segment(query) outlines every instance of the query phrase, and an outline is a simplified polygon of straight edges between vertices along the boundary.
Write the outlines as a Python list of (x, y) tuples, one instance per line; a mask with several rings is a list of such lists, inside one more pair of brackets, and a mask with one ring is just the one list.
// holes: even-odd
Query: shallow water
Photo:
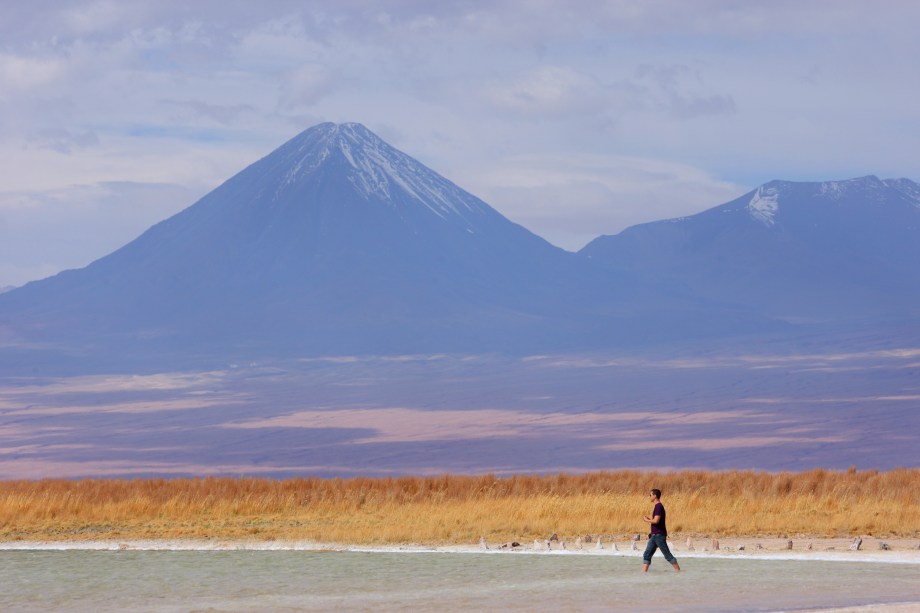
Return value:
[(677, 575), (662, 559), (655, 559), (649, 574), (641, 574), (641, 559), (631, 556), (560, 555), (517, 553), (247, 551), (0, 551), (0, 611), (294, 611), (543, 610), (566, 611), (768, 611), (850, 606), (920, 600), (920, 566), (913, 564), (888, 564), (855, 562), (686, 558), (680, 562), (685, 571)]

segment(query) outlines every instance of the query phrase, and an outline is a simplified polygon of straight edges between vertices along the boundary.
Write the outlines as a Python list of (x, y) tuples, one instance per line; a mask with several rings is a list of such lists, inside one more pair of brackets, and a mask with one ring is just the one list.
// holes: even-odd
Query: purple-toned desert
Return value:
[(432, 356), (314, 359), (259, 365), (234, 365), (210, 372), (59, 377), (25, 382), (7, 381), (1, 391), (0, 474), (3, 478), (157, 475), (331, 475), (578, 471), (623, 467), (669, 470), (679, 468), (797, 470), (816, 466), (844, 469), (850, 466), (889, 468), (908, 464), (917, 452), (913, 435), (920, 427), (920, 390), (913, 374), (920, 365), (920, 349), (906, 349), (820, 355), (759, 355), (620, 358), (547, 356), (521, 358)]

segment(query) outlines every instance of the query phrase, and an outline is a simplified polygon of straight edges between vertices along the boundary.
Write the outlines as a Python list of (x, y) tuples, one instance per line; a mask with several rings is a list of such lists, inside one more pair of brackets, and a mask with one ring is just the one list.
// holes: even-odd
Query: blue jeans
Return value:
[(657, 550), (660, 549), (665, 558), (669, 563), (674, 564), (678, 562), (670, 551), (666, 541), (666, 536), (658, 534), (651, 534), (647, 546), (643, 555), (644, 564), (650, 564), (652, 557)]

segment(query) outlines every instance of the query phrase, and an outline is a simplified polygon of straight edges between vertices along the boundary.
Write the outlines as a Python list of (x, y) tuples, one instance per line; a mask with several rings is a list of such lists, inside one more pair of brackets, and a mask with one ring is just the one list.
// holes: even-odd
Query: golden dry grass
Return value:
[(216, 478), (184, 479), (0, 481), (0, 540), (144, 539), (149, 538), (277, 539), (360, 544), (424, 543), (428, 544), (475, 543), (481, 535), (492, 541), (544, 539), (554, 531), (563, 537), (597, 533), (618, 538), (647, 530), (640, 517), (649, 512), (648, 488), (661, 488), (668, 513), (669, 531), (676, 536), (777, 536), (792, 534), (825, 537), (861, 535), (914, 538), (920, 534), (920, 469), (843, 472), (819, 470), (799, 473), (725, 472), (686, 471), (662, 474), (626, 471), (540, 476), (462, 476), (332, 479), (305, 478), (284, 480)]

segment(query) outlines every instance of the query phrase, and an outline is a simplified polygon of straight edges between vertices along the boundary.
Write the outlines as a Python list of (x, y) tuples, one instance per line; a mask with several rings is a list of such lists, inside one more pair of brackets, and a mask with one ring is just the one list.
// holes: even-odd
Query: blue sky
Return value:
[(920, 180), (916, 151), (920, 133), (920, 38), (916, 34), (920, 3), (889, 1), (618, 1), (378, 2), (101, 0), (4, 2), (0, 24), (0, 288), (87, 264), (129, 241), (152, 224), (176, 212), (302, 130), (322, 121), (357, 121), (556, 245), (575, 250), (597, 235), (615, 233), (635, 223), (690, 214), (725, 202), (771, 179), (831, 180), (871, 174)]

